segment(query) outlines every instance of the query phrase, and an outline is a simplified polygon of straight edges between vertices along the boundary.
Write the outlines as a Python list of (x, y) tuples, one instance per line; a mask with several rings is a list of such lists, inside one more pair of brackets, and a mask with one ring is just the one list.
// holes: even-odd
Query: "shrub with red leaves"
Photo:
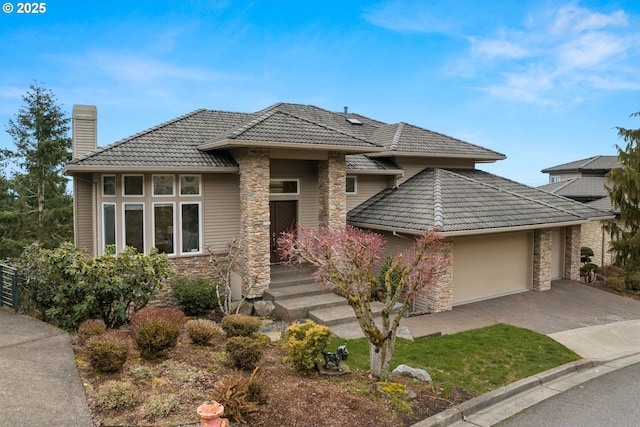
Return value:
[(176, 308), (159, 308), (147, 307), (131, 315), (130, 323), (132, 336), (141, 355), (144, 359), (151, 359), (163, 356), (167, 349), (174, 348), (177, 343), (181, 328), (185, 321), (185, 316), (183, 312)]

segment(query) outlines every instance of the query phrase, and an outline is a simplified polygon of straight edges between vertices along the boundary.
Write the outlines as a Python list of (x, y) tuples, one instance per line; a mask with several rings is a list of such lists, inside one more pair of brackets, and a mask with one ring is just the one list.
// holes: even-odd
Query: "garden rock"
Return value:
[(398, 374), (407, 375), (414, 378), (427, 382), (431, 382), (431, 378), (429, 374), (425, 370), (417, 368), (413, 368), (405, 364), (401, 364), (394, 369), (391, 373)]
[(395, 335), (399, 338), (405, 339), (413, 341), (414, 339), (410, 331), (407, 327), (402, 326), (397, 329), (397, 334)]
[(256, 313), (258, 316), (263, 317), (272, 315), (275, 310), (275, 306), (273, 302), (269, 301), (265, 301), (263, 300), (261, 301), (256, 301), (254, 304), (254, 309)]
[[(246, 301), (243, 301), (238, 312), (236, 313), (241, 314), (252, 316), (254, 305)], [(232, 302), (231, 305), (231, 313), (235, 314), (237, 308), (239, 304), (238, 302)]]

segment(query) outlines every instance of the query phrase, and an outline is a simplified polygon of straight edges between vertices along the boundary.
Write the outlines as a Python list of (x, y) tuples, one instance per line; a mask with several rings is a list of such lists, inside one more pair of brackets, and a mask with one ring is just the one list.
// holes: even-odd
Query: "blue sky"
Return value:
[(13, 147), (11, 139), (3, 130), (22, 104), (21, 97), (35, 80), (52, 89), (69, 115), (73, 104), (90, 104), (98, 106), (99, 145), (103, 146), (198, 108), (252, 112), (279, 101), (311, 104), (334, 111), (349, 110), (390, 123), (404, 121), (504, 153), (508, 159), (480, 168), (533, 186), (547, 183), (542, 168), (599, 154), (615, 154), (616, 126), (639, 128), (640, 120), (628, 117), (640, 109), (640, 1), (616, 1), (374, 1), (128, 1), (76, 1), (46, 0), (45, 14), (16, 14), (17, 2), (12, 13), (0, 13), (0, 147)]

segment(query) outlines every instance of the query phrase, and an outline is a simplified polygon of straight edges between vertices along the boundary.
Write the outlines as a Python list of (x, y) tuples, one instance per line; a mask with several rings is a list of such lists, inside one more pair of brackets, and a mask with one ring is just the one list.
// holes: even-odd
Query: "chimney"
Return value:
[(97, 111), (96, 106), (86, 105), (74, 105), (72, 113), (72, 147), (73, 151), (72, 156), (74, 159), (82, 156), (92, 151), (97, 149)]
[(348, 116), (348, 106), (344, 106), (344, 117), (347, 118)]

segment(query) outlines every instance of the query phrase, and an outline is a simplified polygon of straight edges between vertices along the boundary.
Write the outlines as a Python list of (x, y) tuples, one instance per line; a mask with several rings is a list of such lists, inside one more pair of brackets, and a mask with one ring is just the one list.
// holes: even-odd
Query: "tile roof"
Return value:
[(564, 172), (605, 172), (617, 167), (621, 166), (617, 156), (612, 156), (598, 155), (596, 156), (567, 163), (547, 168), (542, 170), (541, 173)]
[(237, 113), (200, 109), (139, 133), (73, 160), (68, 165), (107, 167), (237, 167), (237, 163), (230, 154), (224, 151), (203, 152), (196, 148), (200, 145), (226, 129), (244, 122), (251, 115), (243, 113)]
[(549, 192), (576, 200), (579, 199), (595, 199), (609, 196), (604, 186), (607, 179), (606, 177), (575, 177), (570, 179), (549, 184), (538, 187), (538, 188)]
[(404, 171), (400, 167), (390, 160), (382, 158), (370, 158), (361, 154), (346, 155), (346, 167), (347, 171), (386, 171), (390, 173), (401, 173)]
[(507, 158), (503, 154), (454, 138), (413, 125), (402, 122), (384, 127), (378, 128), (374, 134), (374, 141), (384, 146), (386, 150), (392, 153), (411, 153), (415, 155), (417, 153), (434, 156), (461, 157), (467, 158), (496, 160)]
[[(188, 168), (238, 167), (230, 153), (217, 148), (223, 148), (225, 143), (233, 145), (233, 141), (254, 141), (258, 144), (304, 144), (308, 147), (325, 145), (333, 147), (345, 147), (344, 151), (361, 152), (390, 150), (399, 153), (429, 156), (461, 156), (483, 160), (499, 160), (505, 156), (466, 142), (404, 123), (391, 125), (358, 114), (333, 112), (309, 105), (278, 103), (254, 113), (242, 113), (200, 109), (149, 129), (75, 159), (68, 163), (66, 170), (82, 170), (86, 168)], [(370, 166), (380, 170), (382, 164), (369, 161)], [(346, 118), (358, 120), (360, 124), (351, 124)], [(364, 163), (360, 160), (358, 168), (362, 169)]]
[(499, 231), (509, 228), (534, 228), (538, 226), (548, 226), (555, 223), (578, 223), (595, 218), (606, 218), (608, 214), (581, 203), (475, 169), (451, 169), (427, 168), (395, 189), (386, 189), (349, 212), (347, 218), (350, 223), (370, 227), (419, 233), (425, 230), (436, 227), (445, 233), (454, 234), (474, 233), (480, 231)]

